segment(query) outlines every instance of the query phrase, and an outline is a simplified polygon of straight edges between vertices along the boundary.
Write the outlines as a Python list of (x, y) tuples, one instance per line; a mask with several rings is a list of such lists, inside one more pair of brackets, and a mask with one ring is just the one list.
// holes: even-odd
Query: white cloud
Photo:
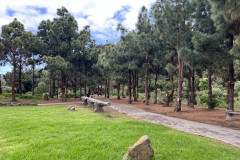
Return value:
[[(27, 30), (37, 30), (39, 23), (43, 20), (49, 19), (53, 19), (56, 15), (56, 9), (64, 6), (68, 9), (70, 13), (74, 15), (78, 23), (80, 30), (86, 25), (90, 25), (92, 33), (96, 32), (98, 33), (100, 32), (102, 36), (98, 35), (94, 36), (101, 39), (109, 37), (109, 39), (119, 37), (119, 34), (115, 30), (118, 21), (117, 19), (113, 19), (114, 13), (122, 9), (123, 6), (130, 6), (130, 9), (128, 11), (124, 11), (120, 13), (122, 17), (126, 17), (125, 18), (122, 23), (126, 27), (130, 30), (135, 28), (135, 25), (137, 21), (137, 17), (141, 7), (141, 6), (145, 5), (148, 9), (152, 3), (157, 0), (93, 0), (37, 0), (10, 0), (6, 1), (2, 0), (0, 2), (0, 27), (11, 22), (15, 17), (24, 24)], [(47, 8), (47, 14), (41, 14), (37, 11), (30, 7)], [(15, 11), (13, 17), (7, 16), (7, 8)]]

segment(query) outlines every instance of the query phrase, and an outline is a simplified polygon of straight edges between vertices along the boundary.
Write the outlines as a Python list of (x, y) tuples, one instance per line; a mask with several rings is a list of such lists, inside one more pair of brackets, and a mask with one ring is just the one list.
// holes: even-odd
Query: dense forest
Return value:
[[(48, 93), (50, 97), (61, 98), (65, 101), (69, 98), (77, 98), (88, 93), (93, 93), (107, 97), (114, 96), (118, 98), (127, 97), (129, 103), (143, 99), (145, 104), (149, 106), (149, 99), (157, 103), (162, 103), (166, 106), (170, 106), (174, 103), (174, 111), (180, 112), (182, 103), (206, 105), (209, 110), (213, 110), (216, 106), (234, 110), (234, 106), (240, 106), (238, 102), (240, 89), (240, 72), (239, 68), (240, 42), (240, 1), (236, 0), (158, 0), (152, 5), (150, 10), (143, 6), (139, 13), (135, 30), (129, 30), (120, 23), (115, 28), (122, 34), (118, 43), (97, 44), (91, 35), (90, 25), (79, 31), (78, 24), (73, 15), (64, 7), (58, 9), (55, 18), (51, 20), (43, 20), (38, 26), (38, 30), (36, 34), (26, 30), (21, 22), (15, 19), (10, 23), (2, 26), (0, 41), (1, 65), (11, 65), (14, 71), (4, 74), (5, 86), (0, 86), (0, 93), (11, 91), (12, 101), (16, 101), (16, 94), (39, 94)], [(41, 69), (35, 69), (40, 64), (45, 67)]]

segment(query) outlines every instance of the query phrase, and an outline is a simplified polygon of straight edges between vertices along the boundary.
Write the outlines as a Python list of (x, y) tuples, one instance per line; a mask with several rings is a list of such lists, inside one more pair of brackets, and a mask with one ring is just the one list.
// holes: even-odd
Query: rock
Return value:
[(72, 111), (76, 111), (75, 108), (76, 107), (71, 106), (67, 108), (69, 109), (67, 110)]
[(145, 103), (145, 100), (143, 100), (143, 103)]
[(104, 106), (97, 103), (96, 102), (94, 106), (96, 107), (94, 111), (95, 112), (104, 112), (103, 108)]
[(90, 108), (94, 107), (94, 102), (90, 101), (88, 101), (88, 106), (86, 106)]
[(192, 103), (190, 103), (189, 108), (194, 108), (194, 104)]
[(48, 99), (48, 94), (46, 92), (44, 95), (44, 100), (47, 101)]
[(129, 147), (128, 152), (124, 155), (123, 160), (131, 159), (136, 160), (149, 160), (153, 158), (154, 154), (154, 152), (151, 146), (150, 147), (150, 143), (151, 143), (149, 138), (146, 134), (145, 136), (142, 136), (133, 146)]

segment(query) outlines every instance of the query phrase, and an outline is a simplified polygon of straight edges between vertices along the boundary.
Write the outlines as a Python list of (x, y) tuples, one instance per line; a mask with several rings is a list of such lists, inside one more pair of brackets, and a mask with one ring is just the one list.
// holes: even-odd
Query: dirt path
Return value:
[(136, 108), (132, 106), (121, 104), (114, 103), (109, 100), (110, 99), (98, 98), (103, 101), (110, 102), (110, 107), (118, 111), (134, 118), (140, 119), (146, 121), (166, 126), (189, 133), (195, 134), (201, 136), (210, 138), (214, 139), (240, 147), (240, 131), (218, 126), (207, 124), (191, 121), (173, 117), (171, 117), (159, 114), (148, 112), (141, 109)]

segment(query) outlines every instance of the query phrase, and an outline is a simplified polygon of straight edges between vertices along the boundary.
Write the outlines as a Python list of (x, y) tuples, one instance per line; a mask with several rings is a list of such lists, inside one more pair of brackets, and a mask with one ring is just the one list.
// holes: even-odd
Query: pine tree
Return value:
[[(12, 87), (12, 101), (14, 101), (16, 100), (15, 95), (15, 87), (17, 70), (18, 64), (19, 64), (23, 61), (25, 61), (28, 57), (29, 59), (29, 46), (31, 43), (29, 40), (31, 36), (31, 34), (30, 32), (26, 32), (24, 28), (24, 25), (16, 19), (14, 19), (13, 22), (12, 22), (7, 25), (2, 26), (2, 33), (1, 38), (2, 36), (2, 42), (5, 48), (3, 54), (4, 52), (5, 57), (5, 61), (9, 62), (13, 67)], [(21, 81), (20, 84), (18, 85), (21, 85)]]
[[(240, 23), (239, 19), (240, 17), (239, 9), (240, 7), (240, 2), (235, 0), (209, 0), (210, 3), (212, 8), (211, 10), (212, 12), (211, 18), (212, 18), (217, 29), (222, 31), (225, 32), (228, 39), (228, 42), (229, 54), (233, 55), (238, 56), (240, 55), (240, 29), (239, 31)], [(234, 110), (234, 85), (235, 81), (234, 74), (234, 66), (233, 57), (230, 57), (230, 60), (228, 66), (228, 109), (230, 110)]]
[(148, 87), (149, 71), (149, 63), (151, 44), (151, 40), (150, 36), (152, 35), (152, 27), (150, 23), (150, 19), (149, 19), (147, 10), (145, 6), (144, 5), (141, 9), (141, 12), (139, 13), (137, 26), (138, 40), (139, 52), (140, 50), (141, 57), (144, 57), (145, 61), (145, 105), (149, 105), (149, 91)]
[[(39, 28), (38, 36), (48, 45), (47, 55), (50, 56), (60, 56), (66, 60), (66, 61), (70, 61), (71, 58), (74, 53), (74, 41), (78, 36), (77, 32), (78, 28), (77, 22), (75, 19), (68, 11), (65, 7), (61, 7), (63, 8), (57, 9), (57, 12), (58, 18), (54, 18), (52, 22), (50, 20), (44, 21), (41, 22)], [(66, 76), (63, 71), (61, 77), (62, 101), (66, 101), (65, 93), (66, 87)]]

